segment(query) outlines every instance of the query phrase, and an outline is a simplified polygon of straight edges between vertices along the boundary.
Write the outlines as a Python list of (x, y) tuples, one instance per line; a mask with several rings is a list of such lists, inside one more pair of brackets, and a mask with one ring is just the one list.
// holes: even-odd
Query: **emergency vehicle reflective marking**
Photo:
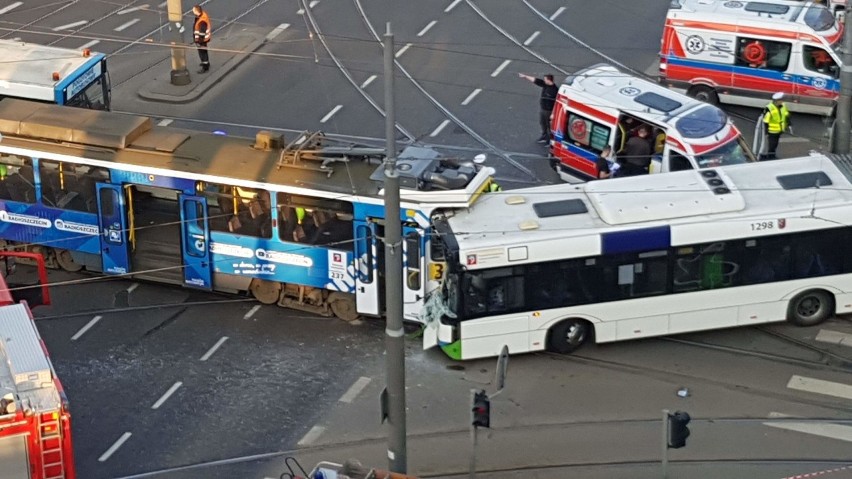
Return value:
[(72, 336), (70, 340), (75, 341), (78, 339), (96, 324), (103, 317), (99, 315), (93, 318), (85, 325)]
[(565, 11), (565, 7), (561, 6), (549, 17), (549, 20), (553, 21)]
[(79, 21), (60, 26), (56, 27), (52, 29), (54, 31), (69, 30), (74, 28), (75, 27), (81, 26), (86, 24), (89, 22), (86, 20), (82, 20), (80, 21)]
[(406, 52), (412, 45), (411, 43), (408, 43), (405, 45), (396, 52), (395, 57), (396, 58), (398, 58)]
[(436, 20), (433, 20), (424, 27), (416, 36), (421, 37), (427, 33), (437, 22)]
[(442, 131), (450, 122), (451, 121), (447, 119), (437, 126), (434, 131), (430, 133), (430, 137), (435, 137), (439, 135)]
[(141, 20), (137, 18), (132, 20), (131, 20), (115, 28), (114, 27), (114, 31), (120, 32), (139, 22)]
[(462, 0), (453, 0), (451, 4), (443, 11), (446, 13), (448, 13), (459, 4)]
[(534, 31), (523, 43), (524, 46), (528, 46), (540, 35), (540, 31)]
[(852, 399), (852, 385), (805, 377), (797, 375), (793, 375), (786, 386), (790, 389), (848, 399)]
[(99, 43), (100, 43), (100, 40), (92, 40), (78, 47), (79, 50), (83, 50), (89, 48), (90, 48)]
[[(681, 20), (669, 22), (670, 25), (692, 28), (701, 28), (747, 35), (762, 35), (782, 38), (806, 40), (815, 42), (819, 42), (819, 38), (809, 34), (792, 31), (783, 31), (775, 29), (744, 26), (740, 26), (710, 22), (685, 21)], [(828, 43), (834, 43), (830, 39)]]
[(462, 106), (465, 106), (469, 104), (482, 90), (483, 89), (477, 88), (466, 97), (461, 103)]
[(251, 318), (261, 307), (261, 305), (255, 305), (244, 315), (243, 319), (246, 320)]
[(816, 341), (832, 344), (852, 347), (852, 334), (829, 330), (820, 330), (816, 337)]
[(364, 88), (365, 88), (373, 82), (377, 77), (377, 75), (372, 75), (359, 86), (363, 89)]
[(151, 408), (155, 410), (159, 408), (163, 404), (182, 386), (182, 382), (178, 381), (171, 386), (152, 406)]
[(305, 446), (313, 444), (322, 434), (325, 430), (325, 427), (317, 425), (314, 425), (297, 443), (298, 446)]
[(207, 361), (222, 345), (226, 341), (230, 338), (226, 336), (224, 336), (218, 340), (200, 359), (200, 361)]
[(0, 8), (0, 14), (3, 14), (8, 12), (22, 5), (24, 3), (19, 1), (2, 8)]
[(132, 435), (130, 432), (125, 432), (112, 446), (99, 457), (98, 462), (104, 462), (110, 458)]
[(367, 386), (371, 382), (371, 378), (365, 377), (359, 377), (345, 393), (340, 397), (339, 402), (352, 403), (356, 398)]
[(491, 73), (491, 77), (497, 77), (511, 62), (511, 60), (505, 60)]
[(337, 105), (328, 113), (320, 120), (320, 123), (324, 123), (326, 122), (335, 114), (341, 109), (343, 105)]
[(118, 12), (117, 11), (117, 15), (123, 15), (141, 10), (145, 10), (149, 8), (149, 4), (145, 4), (125, 9)]

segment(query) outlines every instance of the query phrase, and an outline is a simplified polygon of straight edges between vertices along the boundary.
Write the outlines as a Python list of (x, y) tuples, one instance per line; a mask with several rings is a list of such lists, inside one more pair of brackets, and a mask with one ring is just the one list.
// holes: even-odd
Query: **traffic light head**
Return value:
[(687, 425), (691, 419), (688, 413), (681, 411), (677, 411), (674, 413), (669, 415), (669, 424), (668, 447), (676, 449), (684, 447), (686, 444), (686, 439), (690, 436), (690, 431)]
[(474, 394), (474, 397), (472, 409), (472, 422), (473, 426), (477, 427), (490, 428), (490, 400), (484, 390)]

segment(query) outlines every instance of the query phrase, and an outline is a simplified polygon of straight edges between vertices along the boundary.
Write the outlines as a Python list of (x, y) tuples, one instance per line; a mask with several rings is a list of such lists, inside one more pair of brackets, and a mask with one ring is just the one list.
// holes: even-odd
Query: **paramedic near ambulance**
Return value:
[(790, 114), (786, 106), (783, 101), (784, 93), (779, 92), (772, 95), (772, 101), (766, 106), (763, 118), (765, 131), (767, 140), (767, 149), (765, 154), (761, 155), (761, 160), (772, 160), (777, 159), (776, 152), (781, 136), (787, 128), (791, 128), (790, 121)]

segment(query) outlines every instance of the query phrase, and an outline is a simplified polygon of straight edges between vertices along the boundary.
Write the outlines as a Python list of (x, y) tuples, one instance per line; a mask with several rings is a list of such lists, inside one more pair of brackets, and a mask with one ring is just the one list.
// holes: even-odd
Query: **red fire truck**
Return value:
[[(0, 252), (0, 347), (0, 477), (7, 479), (75, 479), (71, 434), (71, 425), (67, 399), (34, 322), (30, 307), (49, 303), (46, 271), (43, 258), (36, 253)], [(6, 283), (15, 259), (36, 264), (38, 271), (39, 285), (19, 287)]]

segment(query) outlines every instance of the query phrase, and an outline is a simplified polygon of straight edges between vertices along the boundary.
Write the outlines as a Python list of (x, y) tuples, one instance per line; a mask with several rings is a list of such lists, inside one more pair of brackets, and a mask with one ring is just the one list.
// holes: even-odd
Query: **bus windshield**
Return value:
[(747, 163), (755, 160), (748, 148), (746, 147), (742, 138), (737, 138), (715, 149), (703, 154), (694, 156), (699, 168), (710, 168), (729, 165)]
[(106, 83), (107, 76), (100, 76), (94, 81), (66, 101), (66, 105), (71, 106), (97, 110), (109, 110), (108, 97), (108, 87)]

